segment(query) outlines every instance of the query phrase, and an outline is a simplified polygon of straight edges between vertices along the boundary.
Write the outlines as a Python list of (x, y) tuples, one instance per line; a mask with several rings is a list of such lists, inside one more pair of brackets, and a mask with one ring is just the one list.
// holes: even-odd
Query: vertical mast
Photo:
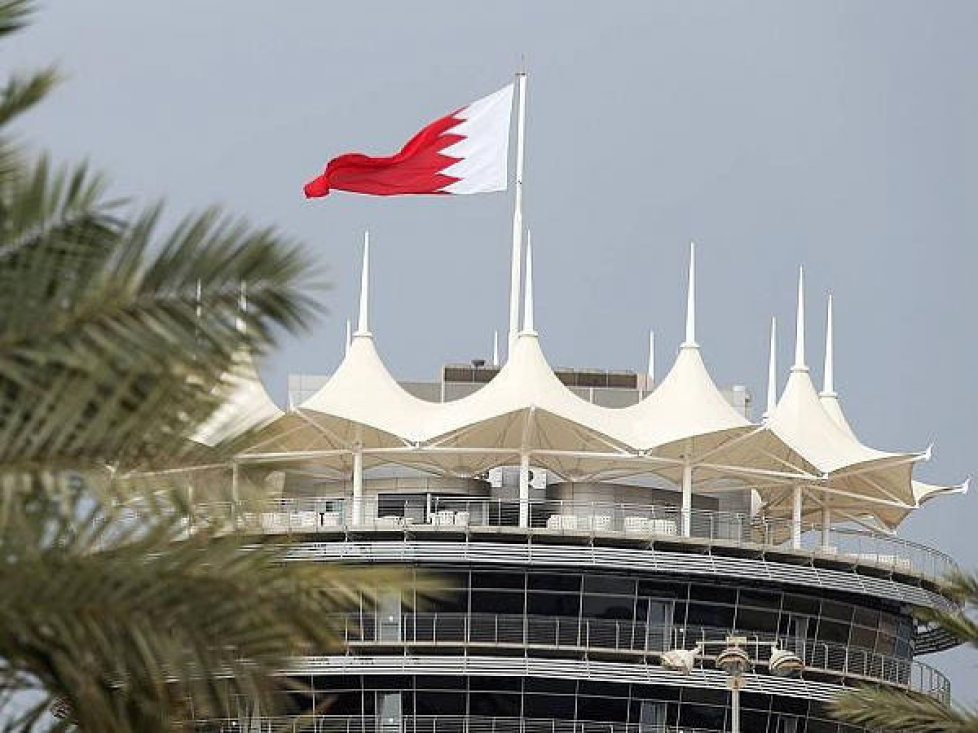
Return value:
[(517, 106), (517, 135), (515, 201), (513, 227), (510, 304), (509, 313), (509, 333), (507, 359), (512, 352), (519, 329), (519, 318), (523, 220), (522, 213), (522, 191), (524, 164), (526, 72), (521, 70), (516, 76)]

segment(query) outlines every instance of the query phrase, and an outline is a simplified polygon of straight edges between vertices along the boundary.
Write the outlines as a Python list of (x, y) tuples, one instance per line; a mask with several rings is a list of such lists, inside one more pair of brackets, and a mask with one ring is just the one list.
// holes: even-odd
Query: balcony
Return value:
[[(410, 613), (386, 617), (379, 614), (342, 614), (330, 620), (349, 647), (408, 647), (420, 650), (441, 647), (454, 647), (469, 653), (484, 653), (489, 649), (501, 651), (602, 658), (621, 657), (657, 664), (662, 652), (675, 648), (690, 648), (701, 641), (723, 641), (733, 630), (708, 627), (690, 627), (608, 619), (522, 615), (438, 613)], [(778, 635), (737, 631), (757, 644), (759, 665), (765, 668), (770, 649), (766, 644), (776, 643), (796, 653), (805, 663), (806, 673), (836, 680), (882, 683), (929, 695), (945, 702), (950, 702), (950, 682), (939, 670), (919, 661), (880, 654), (862, 648), (803, 639), (783, 638)]]
[[(347, 498), (324, 497), (290, 498), (253, 502), (197, 504), (189, 521), (191, 531), (196, 522), (225, 524), (230, 520), (242, 530), (270, 534), (327, 535), (331, 534), (392, 533), (418, 537), (429, 533), (479, 536), (523, 534), (544, 538), (561, 538), (569, 543), (611, 540), (640, 543), (712, 546), (761, 552), (770, 551), (940, 582), (957, 565), (947, 554), (896, 536), (854, 527), (831, 527), (826, 531), (815, 525), (801, 524), (801, 546), (792, 546), (792, 521), (692, 508), (689, 536), (681, 535), (682, 511), (679, 506), (547, 500), (523, 506), (516, 500), (451, 498), (429, 495), (370, 497), (357, 502)], [(521, 526), (521, 513), (527, 526)]]
[(723, 733), (719, 730), (678, 726), (615, 722), (601, 722), (530, 718), (444, 715), (430, 716), (418, 716), (404, 715), (394, 720), (377, 716), (344, 716), (310, 715), (299, 717), (249, 717), (202, 720), (196, 721), (192, 729), (201, 733), (340, 733)]

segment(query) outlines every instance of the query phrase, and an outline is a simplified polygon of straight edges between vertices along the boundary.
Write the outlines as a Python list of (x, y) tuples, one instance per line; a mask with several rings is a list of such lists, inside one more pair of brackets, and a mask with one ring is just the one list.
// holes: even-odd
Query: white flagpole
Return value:
[(518, 114), (517, 123), (517, 137), (515, 199), (511, 272), (511, 285), (509, 319), (509, 335), (507, 360), (512, 353), (519, 329), (519, 315), (520, 297), (523, 219), (522, 214), (522, 191), (524, 164), (526, 72), (521, 70), (516, 76)]

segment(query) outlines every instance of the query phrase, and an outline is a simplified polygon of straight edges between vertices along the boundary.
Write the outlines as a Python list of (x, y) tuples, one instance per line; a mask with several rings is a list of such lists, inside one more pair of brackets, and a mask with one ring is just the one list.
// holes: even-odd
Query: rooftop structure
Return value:
[[(746, 389), (720, 390), (709, 375), (696, 334), (695, 259), (690, 251), (685, 338), (669, 373), (656, 382), (651, 357), (648, 374), (555, 369), (546, 360), (535, 325), (532, 251), (527, 247), (522, 327), (501, 367), (496, 347), (492, 363), (445, 367), (437, 383), (399, 383), (384, 366), (369, 321), (369, 243), (365, 241), (358, 322), (338, 369), (326, 378), (293, 377), (287, 412), (274, 407), (246, 358), (226, 407), (199, 436), (202, 443), (226, 442), (235, 447), (229, 465), (204, 469), (215, 486), (231, 485), (231, 507), (245, 528), (263, 535), (292, 534), (304, 539), (292, 552), (296, 562), (404, 563), (442, 580), (446, 592), (430, 607), (416, 608), (399, 594), (339, 621), (351, 645), (344, 656), (303, 657), (287, 673), (302, 677), (334, 704), (316, 721), (317, 730), (510, 730), (695, 731), (726, 731), (734, 713), (728, 701), (726, 661), (735, 660), (743, 694), (744, 731), (856, 731), (827, 720), (821, 704), (846, 686), (869, 681), (951, 699), (947, 679), (915, 657), (952, 646), (953, 640), (913, 620), (910, 606), (953, 608), (940, 580), (955, 564), (941, 552), (900, 538), (894, 532), (907, 515), (935, 496), (966, 491), (967, 485), (933, 486), (914, 480), (913, 470), (931, 451), (881, 451), (868, 447), (852, 432), (834, 388), (831, 300), (829, 306), (823, 389), (816, 392), (806, 361), (804, 279), (799, 274), (794, 363), (778, 397), (774, 323), (764, 419), (752, 422)], [(203, 728), (231, 729), (258, 715), (245, 701), (222, 721), (201, 721)], [(220, 509), (203, 480), (194, 482), (199, 518)], [(722, 648), (731, 638), (741, 653)]]

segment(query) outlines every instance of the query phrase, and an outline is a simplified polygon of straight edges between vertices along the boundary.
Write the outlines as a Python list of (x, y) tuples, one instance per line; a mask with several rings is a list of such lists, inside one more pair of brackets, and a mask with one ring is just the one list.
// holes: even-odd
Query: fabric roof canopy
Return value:
[(887, 453), (864, 446), (853, 434), (831, 389), (819, 398), (804, 361), (803, 286), (800, 280), (796, 356), (784, 393), (760, 426), (749, 421), (728, 403), (710, 377), (695, 339), (694, 263), (691, 250), (686, 336), (671, 370), (653, 392), (638, 404), (623, 408), (604, 408), (580, 398), (556, 377), (541, 349), (533, 321), (532, 254), (527, 252), (524, 326), (504, 367), (489, 383), (464, 398), (447, 402), (429, 402), (408, 393), (390, 374), (379, 355), (368, 322), (369, 249), (365, 246), (358, 328), (338, 369), (321, 389), (287, 415), (274, 408), (253, 370), (228, 405), (228, 411), (249, 413), (254, 420), (239, 423), (254, 434), (237, 458), (242, 463), (303, 464), (349, 476), (355, 452), (363, 456), (363, 465), (400, 464), (449, 475), (472, 476), (498, 465), (513, 465), (521, 455), (569, 480), (654, 473), (679, 482), (685, 464), (694, 468), (699, 481), (738, 479), (758, 488), (772, 515), (791, 511), (791, 486), (801, 483), (817, 505), (876, 518), (891, 527), (926, 497), (948, 492), (948, 487), (927, 487), (912, 481), (912, 466), (927, 453)]

